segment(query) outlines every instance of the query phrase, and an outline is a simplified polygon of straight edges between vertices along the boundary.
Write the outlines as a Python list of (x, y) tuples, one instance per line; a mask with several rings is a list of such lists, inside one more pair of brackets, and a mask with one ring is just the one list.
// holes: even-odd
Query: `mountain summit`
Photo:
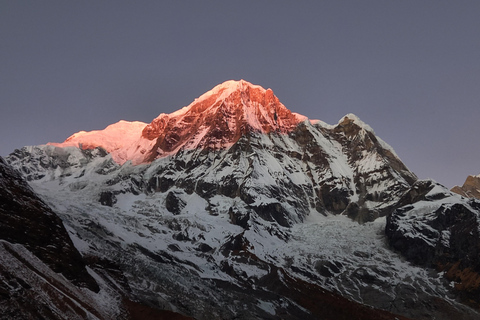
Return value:
[(118, 164), (130, 160), (135, 164), (150, 162), (157, 158), (173, 154), (182, 149), (190, 149), (203, 148), (214, 150), (230, 147), (242, 136), (250, 132), (268, 133), (273, 132), (286, 134), (292, 131), (300, 122), (308, 119), (304, 116), (293, 113), (280, 102), (271, 89), (266, 89), (243, 80), (238, 81), (230, 80), (215, 87), (194, 100), (190, 105), (170, 114), (161, 114), (150, 123), (120, 121), (100, 131), (80, 132), (73, 135), (62, 143), (50, 143), (58, 147), (77, 146), (83, 149), (92, 149), (96, 147), (101, 147), (111, 154)]

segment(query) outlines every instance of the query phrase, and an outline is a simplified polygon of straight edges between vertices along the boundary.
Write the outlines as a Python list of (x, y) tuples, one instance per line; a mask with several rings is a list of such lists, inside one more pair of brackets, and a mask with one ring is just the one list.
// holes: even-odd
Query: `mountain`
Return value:
[[(188, 106), (169, 115), (162, 114), (144, 127), (139, 123), (120, 122), (100, 131), (76, 133), (61, 144), (50, 144), (63, 149), (43, 147), (37, 151), (44, 154), (61, 153), (69, 146), (76, 146), (83, 150), (92, 150), (98, 146), (111, 155), (112, 163), (123, 164), (129, 160), (134, 165), (151, 162), (158, 159), (149, 171), (146, 188), (150, 191), (166, 191), (173, 186), (185, 190), (188, 195), (194, 192), (207, 200), (216, 194), (232, 198), (238, 197), (259, 215), (268, 220), (274, 220), (285, 227), (302, 220), (311, 211), (340, 213), (347, 209), (349, 215), (361, 221), (366, 221), (383, 215), (396, 200), (417, 178), (407, 169), (389, 146), (374, 134), (373, 130), (352, 114), (345, 116), (337, 126), (330, 126), (318, 121), (310, 121), (305, 117), (292, 113), (270, 91), (243, 81), (227, 81), (201, 96)], [(43, 164), (33, 162), (21, 167), (28, 179), (33, 179), (29, 172), (35, 175), (44, 172)], [(53, 157), (59, 161), (58, 167), (70, 170), (68, 164), (62, 164), (66, 155)], [(175, 168), (172, 167), (171, 157), (175, 157)], [(171, 193), (170, 199), (176, 199), (175, 193)], [(38, 149), (26, 151), (35, 154)], [(126, 132), (133, 135), (126, 138)]]
[(456, 186), (454, 187), (450, 190), (465, 197), (472, 198), (480, 199), (480, 175), (476, 175), (478, 176), (468, 176), (465, 182), (462, 187)]
[(353, 114), (346, 115), (335, 125), (309, 119), (288, 110), (271, 91), (242, 80), (220, 84), (177, 112), (160, 115), (149, 124), (122, 121), (103, 130), (74, 134), (63, 143), (24, 147), (7, 156), (8, 163), (21, 173), (41, 199), (62, 219), (76, 248), (89, 268), (109, 281), (108, 290), (142, 305), (158, 310), (169, 310), (199, 319), (351, 319), (391, 319), (404, 317), (418, 319), (478, 319), (478, 236), (480, 207), (477, 201), (461, 198), (433, 181), (419, 180), (402, 162), (391, 147), (377, 136), (372, 129)]

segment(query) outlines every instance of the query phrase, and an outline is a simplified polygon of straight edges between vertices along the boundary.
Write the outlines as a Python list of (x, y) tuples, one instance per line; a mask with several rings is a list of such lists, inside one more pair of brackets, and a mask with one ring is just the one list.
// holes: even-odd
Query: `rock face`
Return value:
[(465, 182), (462, 187), (456, 186), (454, 187), (450, 190), (465, 197), (472, 198), (480, 199), (480, 176), (468, 176)]
[[(29, 184), (62, 219), (81, 254), (85, 257), (92, 272), (96, 272), (111, 291), (149, 307), (178, 311), (198, 319), (350, 319), (354, 313), (360, 319), (394, 319), (392, 313), (415, 319), (478, 319), (478, 312), (458, 302), (457, 297), (473, 306), (480, 301), (476, 291), (477, 249), (478, 233), (475, 229), (479, 208), (476, 202), (463, 199), (431, 181), (418, 181), (389, 146), (355, 115), (347, 115), (333, 126), (292, 113), (268, 90), (244, 81), (228, 81), (209, 91), (181, 110), (168, 115), (162, 114), (147, 125), (120, 123), (101, 131), (75, 134), (63, 143), (28, 147), (16, 150), (8, 157), (8, 162), (28, 180)], [(125, 130), (129, 131), (128, 144), (120, 143)], [(457, 281), (456, 289), (450, 286), (449, 280)]]
[[(137, 293), (133, 296), (123, 272), (115, 263), (99, 256), (95, 247), (96, 256), (90, 256), (86, 259), (96, 279), (100, 279), (101, 287), (86, 271), (84, 261), (73, 245), (61, 221), (44, 202), (40, 200), (19, 174), (0, 157), (0, 221), (0, 313), (2, 319), (167, 319), (194, 319), (175, 312), (153, 308), (151, 299), (161, 287), (157, 287), (150, 295)], [(359, 319), (390, 319), (394, 317), (391, 313), (359, 304), (327, 291), (317, 285), (305, 282), (288, 274), (274, 265), (259, 260), (254, 264), (269, 272), (262, 280), (262, 287), (268, 290), (248, 288), (247, 283), (240, 287), (215, 278), (202, 282), (194, 276), (191, 285), (208, 285), (215, 289), (225, 290), (225, 300), (231, 302), (230, 297), (240, 299), (250, 307), (258, 303), (257, 297), (274, 300), (281, 300), (281, 314), (300, 319), (320, 319), (324, 318), (349, 319), (353, 313)], [(138, 246), (136, 255), (142, 252), (156, 263), (168, 264), (177, 269), (183, 262), (171, 255), (154, 253)], [(251, 258), (251, 254), (240, 249), (246, 245), (245, 239), (232, 239), (231, 247), (223, 246), (223, 254), (236, 256), (241, 259)], [(266, 319), (277, 318), (267, 301), (255, 312), (245, 312), (245, 319), (259, 318)], [(131, 252), (118, 248), (113, 252), (111, 247), (100, 241), (97, 245), (114, 255)], [(207, 244), (199, 242), (196, 250), (202, 255), (215, 250)], [(89, 220), (88, 229), (97, 232), (104, 232), (103, 228)], [(207, 308), (201, 318), (212, 318), (211, 309)], [(182, 209), (177, 200), (173, 200), (176, 214)], [(151, 276), (150, 271), (158, 272), (158, 267), (150, 270), (144, 268), (145, 276)], [(235, 273), (235, 269), (224, 264), (225, 271)], [(218, 318), (221, 313), (214, 308), (214, 318)], [(191, 241), (186, 237), (177, 237), (179, 241)], [(69, 189), (75, 193), (86, 187)], [(101, 240), (108, 241), (108, 235), (103, 234)], [(77, 245), (82, 240), (77, 233), (76, 238)], [(87, 292), (76, 286), (87, 287)], [(140, 302), (129, 300), (129, 295)], [(176, 270), (176, 275), (182, 274), (182, 270)], [(55, 273), (60, 271), (67, 279)], [(183, 300), (188, 296), (178, 295)], [(194, 298), (204, 300), (200, 295)], [(100, 198), (100, 205), (105, 205)], [(217, 300), (211, 300), (212, 305)], [(177, 245), (177, 250), (182, 251)]]

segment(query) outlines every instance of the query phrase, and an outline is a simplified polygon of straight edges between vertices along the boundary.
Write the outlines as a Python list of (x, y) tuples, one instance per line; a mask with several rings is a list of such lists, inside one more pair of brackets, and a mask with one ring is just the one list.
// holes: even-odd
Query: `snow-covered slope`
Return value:
[(54, 271), (62, 274), (72, 282), (94, 291), (98, 290), (98, 285), (85, 269), (85, 265), (67, 233), (60, 219), (34, 192), (17, 172), (6, 163), (0, 156), (0, 239), (14, 243), (18, 243), (26, 247), (40, 259), (50, 266)]
[(103, 260), (97, 256), (81, 256), (75, 247), (62, 222), (49, 206), (43, 202), (27, 184), (23, 178), (0, 157), (0, 319), (39, 319), (62, 320), (80, 319), (103, 320), (117, 319), (121, 320), (134, 319), (191, 319), (170, 311), (160, 310), (132, 300), (136, 300), (117, 265), (110, 261)]
[[(392, 213), (404, 212), (421, 200), (405, 195), (414, 194), (418, 184), (416, 176), (406, 168), (390, 146), (375, 135), (373, 130), (353, 114), (346, 115), (334, 126), (292, 113), (268, 90), (242, 80), (224, 82), (179, 111), (157, 117), (126, 145), (113, 148), (114, 143), (96, 145), (97, 137), (107, 137), (106, 133), (96, 132), (78, 148), (67, 144), (25, 147), (12, 153), (7, 160), (24, 175), (34, 189), (62, 218), (82, 256), (114, 263), (126, 278), (133, 295), (139, 300), (161, 308), (181, 312), (199, 319), (263, 318), (348, 318), (354, 309), (365, 319), (386, 319), (392, 316), (381, 313), (369, 314), (357, 302), (417, 319), (433, 317), (444, 319), (455, 317), (475, 320), (479, 315), (474, 311), (458, 303), (448, 281), (425, 265), (415, 266), (388, 248), (394, 237), (384, 234), (386, 224), (391, 227)], [(399, 230), (401, 235), (408, 235), (412, 227)], [(454, 197), (447, 200), (453, 205), (461, 199)], [(478, 208), (471, 206), (473, 216), (478, 216)], [(424, 237), (417, 231), (413, 236)]]
[(103, 283), (99, 284), (93, 271), (88, 272), (80, 254), (74, 246), (61, 221), (55, 213), (44, 203), (37, 196), (22, 178), (19, 173), (14, 170), (0, 157), (0, 319), (85, 319), (106, 319), (120, 316), (120, 311), (118, 297), (107, 292)]

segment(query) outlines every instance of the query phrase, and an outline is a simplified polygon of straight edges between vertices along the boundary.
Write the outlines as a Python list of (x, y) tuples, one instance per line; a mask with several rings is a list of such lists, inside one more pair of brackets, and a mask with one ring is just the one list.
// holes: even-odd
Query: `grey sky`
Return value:
[(480, 124), (480, 1), (170, 1), (6, 1), (0, 1), (0, 155), (4, 156), (22, 146), (62, 141), (77, 131), (101, 129), (122, 119), (149, 122), (162, 112), (169, 113), (181, 108), (212, 87), (228, 79), (243, 79), (273, 90), (280, 100), (292, 111), (333, 124), (347, 113), (354, 113), (371, 126), (381, 138), (391, 145), (409, 168), (421, 178), (432, 178), (449, 187), (463, 182), (467, 174), (480, 174)]

